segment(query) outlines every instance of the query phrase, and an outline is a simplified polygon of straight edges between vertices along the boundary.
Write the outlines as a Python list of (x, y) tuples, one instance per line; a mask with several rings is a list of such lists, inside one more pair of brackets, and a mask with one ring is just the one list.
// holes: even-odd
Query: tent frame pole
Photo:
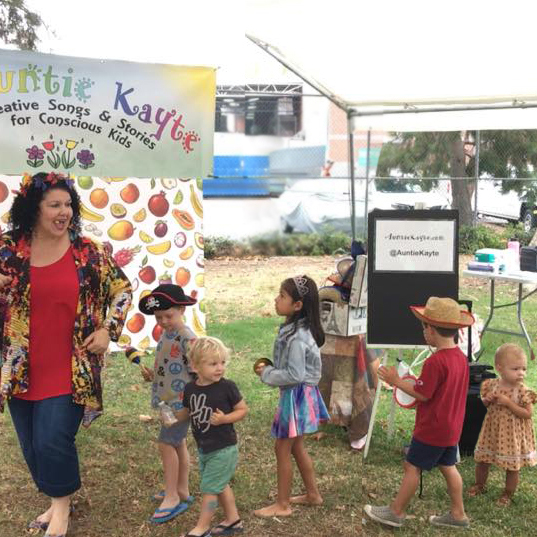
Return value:
[(477, 223), (478, 205), (478, 197), (479, 175), (480, 171), (479, 167), (480, 161), (480, 139), (481, 141), (480, 131), (478, 130), (475, 137), (475, 157), (474, 155), (475, 162), (474, 166), (475, 170), (475, 179), (474, 200), (473, 223), (474, 227)]
[(364, 214), (364, 223), (363, 227), (364, 233), (364, 241), (367, 241), (368, 231), (368, 210), (369, 188), (370, 157), (371, 141), (371, 129), (368, 129), (367, 134), (367, 147), (366, 160), (365, 183), (365, 191)]
[(356, 238), (356, 219), (355, 196), (355, 177), (354, 154), (354, 135), (352, 125), (352, 118), (348, 115), (347, 124), (348, 129), (349, 149), (349, 162), (348, 160), (349, 167), (350, 187), (351, 195), (350, 199), (351, 219), (351, 224), (352, 236), (353, 242)]

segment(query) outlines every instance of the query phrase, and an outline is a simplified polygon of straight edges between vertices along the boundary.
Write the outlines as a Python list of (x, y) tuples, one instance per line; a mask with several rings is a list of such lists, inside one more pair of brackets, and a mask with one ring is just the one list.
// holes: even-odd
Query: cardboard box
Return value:
[(340, 336), (351, 336), (359, 334), (365, 334), (367, 327), (367, 256), (357, 256), (354, 275), (351, 285), (351, 291), (349, 304), (341, 304), (325, 300), (321, 301), (320, 307), (321, 311), (321, 323), (325, 333)]

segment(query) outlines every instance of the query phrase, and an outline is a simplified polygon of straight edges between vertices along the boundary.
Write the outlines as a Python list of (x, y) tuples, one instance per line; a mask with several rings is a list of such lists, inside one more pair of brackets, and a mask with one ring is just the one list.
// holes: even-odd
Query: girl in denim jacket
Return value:
[[(260, 517), (287, 516), (292, 513), (291, 504), (301, 504), (320, 505), (323, 500), (318, 490), (312, 461), (304, 446), (304, 434), (316, 432), (321, 421), (326, 421), (330, 418), (317, 386), (321, 376), (321, 361), (319, 348), (324, 344), (324, 334), (320, 320), (318, 290), (314, 281), (307, 276), (297, 276), (283, 281), (275, 301), (275, 311), (286, 319), (280, 329), (274, 345), (273, 357), (274, 365), (261, 364), (255, 370), (265, 384), (280, 387), (280, 399), (272, 427), (272, 435), (275, 439), (275, 449), (277, 461), (278, 491), (276, 503), (253, 512)], [(292, 474), (292, 457), (296, 460), (307, 493), (291, 498)]]

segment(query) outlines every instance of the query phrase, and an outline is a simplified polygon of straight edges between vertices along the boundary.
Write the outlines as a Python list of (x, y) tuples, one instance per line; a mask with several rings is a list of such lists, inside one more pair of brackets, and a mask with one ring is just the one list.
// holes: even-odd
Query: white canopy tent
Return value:
[[(529, 0), (514, 0), (507, 5), (497, 0), (454, 0), (444, 3), (415, 0), (400, 1), (331, 0), (255, 0), (248, 4), (246, 34), (248, 38), (345, 111), (348, 118), (352, 234), (355, 239), (354, 131), (448, 131), (537, 128), (537, 73), (532, 69), (534, 52), (533, 23), (537, 14), (537, 4)], [(366, 182), (364, 223), (367, 222), (368, 180)], [(369, 138), (365, 177), (369, 177)]]
[(246, 31), (259, 45), (348, 112), (353, 119), (355, 129), (366, 130), (370, 129), (408, 131), (514, 129), (537, 128), (537, 83), (537, 74), (533, 68), (535, 48), (534, 23), (537, 17), (537, 4), (528, 0), (514, 0), (510, 2), (475, 0), (471, 2), (459, 0), (443, 3), (421, 0), (393, 1), (335, 0), (328, 2), (313, 0), (272, 0), (249, 3)]

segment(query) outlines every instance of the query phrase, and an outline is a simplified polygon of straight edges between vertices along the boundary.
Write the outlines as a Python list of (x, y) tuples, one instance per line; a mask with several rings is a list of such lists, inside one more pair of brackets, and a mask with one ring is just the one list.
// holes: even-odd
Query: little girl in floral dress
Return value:
[(537, 462), (535, 447), (534, 427), (532, 417), (533, 405), (537, 398), (536, 393), (524, 386), (523, 381), (526, 374), (527, 362), (525, 353), (518, 345), (507, 343), (498, 348), (495, 355), (495, 366), (500, 378), (485, 380), (481, 386), (481, 398), (488, 410), (482, 426), (474, 456), (476, 462), (475, 483), (468, 491), (469, 496), (473, 496), (484, 493), (491, 463), (506, 471), (505, 489), (498, 501), (498, 505), (509, 505), (518, 485), (520, 469), (525, 466), (534, 466)]

